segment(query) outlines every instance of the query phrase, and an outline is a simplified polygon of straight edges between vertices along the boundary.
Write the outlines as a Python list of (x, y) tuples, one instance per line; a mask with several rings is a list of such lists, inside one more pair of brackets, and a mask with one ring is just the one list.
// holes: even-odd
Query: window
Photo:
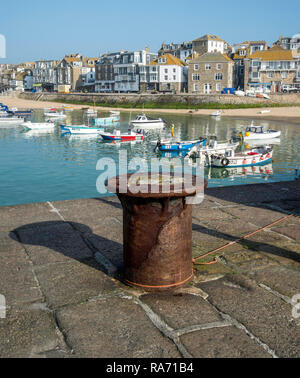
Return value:
[(217, 70), (221, 70), (222, 68), (222, 64), (220, 63), (219, 62), (216, 66)]
[(168, 81), (168, 76), (165, 76), (165, 81)]
[(208, 83), (204, 85), (204, 93), (207, 94), (211, 93), (212, 87), (212, 85)]
[(165, 69), (164, 72), (167, 73), (168, 73), (168, 69)]
[(194, 70), (198, 70), (199, 69), (199, 65), (197, 64), (194, 65)]
[(176, 73), (176, 68), (173, 68), (173, 73)]
[(205, 70), (211, 70), (211, 65), (210, 64), (206, 64), (205, 66)]
[(259, 79), (260, 75), (259, 76), (259, 72), (252, 72), (252, 78), (255, 79)]
[(200, 79), (200, 74), (193, 74), (192, 76), (192, 80), (195, 81), (199, 81)]
[(287, 78), (287, 72), (282, 72), (282, 77), (283, 79)]
[(259, 61), (253, 60), (252, 63), (253, 68), (254, 67), (258, 67), (259, 65)]
[(268, 72), (268, 78), (273, 78), (273, 72)]
[(221, 84), (219, 83), (217, 84), (216, 85), (216, 90), (217, 92), (221, 91)]
[(173, 80), (176, 81), (176, 75), (173, 75)]
[(199, 91), (199, 88), (198, 84), (194, 84), (194, 91)]
[(219, 73), (215, 74), (215, 80), (221, 81), (222, 79), (223, 81), (223, 74), (222, 73)]

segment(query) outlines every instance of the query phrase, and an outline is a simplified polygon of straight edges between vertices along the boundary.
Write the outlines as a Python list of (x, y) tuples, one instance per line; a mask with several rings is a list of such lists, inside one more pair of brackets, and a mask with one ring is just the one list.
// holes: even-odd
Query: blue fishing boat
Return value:
[(207, 142), (207, 138), (199, 138), (198, 140), (188, 141), (175, 142), (171, 141), (158, 141), (154, 151), (158, 150), (157, 149), (162, 152), (168, 152), (175, 151), (173, 152), (180, 151), (188, 151), (193, 148), (193, 147), (198, 146), (204, 147), (205, 146)]
[(113, 126), (119, 123), (120, 119), (118, 116), (113, 116), (115, 117), (97, 118), (92, 119), (92, 126)]

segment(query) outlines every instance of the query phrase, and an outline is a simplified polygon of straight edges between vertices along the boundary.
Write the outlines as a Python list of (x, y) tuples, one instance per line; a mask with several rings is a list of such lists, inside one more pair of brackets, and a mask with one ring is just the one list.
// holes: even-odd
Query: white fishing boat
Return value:
[(55, 123), (51, 122), (46, 122), (42, 123), (34, 122), (28, 121), (30, 122), (25, 122), (21, 125), (24, 127), (31, 130), (40, 130), (47, 129), (45, 130), (52, 129), (55, 127)]
[(264, 130), (264, 127), (260, 125), (261, 126), (255, 126), (252, 124), (251, 126), (247, 127), (245, 132), (241, 132), (239, 136), (246, 141), (251, 140), (262, 140), (278, 138), (281, 136), (281, 131), (273, 130), (267, 129), (269, 130)]
[(49, 112), (44, 112), (45, 117), (61, 118), (66, 118), (66, 116), (63, 112), (51, 111)]
[(236, 153), (234, 148), (227, 149), (224, 153), (207, 153), (205, 165), (220, 168), (226, 167), (230, 168), (243, 167), (247, 167), (260, 165), (264, 165), (272, 161), (273, 153), (273, 148), (270, 146), (257, 147), (257, 148), (246, 151)]
[(60, 127), (62, 132), (68, 133), (76, 135), (76, 134), (79, 135), (95, 135), (95, 136), (99, 135), (99, 133), (104, 131), (104, 128), (98, 127), (92, 127), (84, 125), (61, 125)]
[(157, 128), (164, 127), (165, 123), (165, 121), (164, 120), (160, 118), (156, 119), (149, 117), (144, 114), (140, 114), (142, 115), (137, 115), (135, 119), (129, 122), (136, 128), (142, 129), (145, 128)]
[(23, 118), (15, 117), (2, 117), (4, 118), (0, 118), (0, 127), (5, 128), (5, 127), (14, 126), (20, 125), (24, 123), (24, 119)]
[(203, 147), (198, 145), (194, 146), (189, 152), (186, 157), (187, 158), (195, 158), (200, 157), (201, 161), (205, 160), (205, 158), (206, 154), (223, 153), (228, 149), (236, 149), (240, 144), (239, 142), (227, 141), (225, 141), (221, 142), (217, 141), (216, 137), (210, 137), (208, 144)]

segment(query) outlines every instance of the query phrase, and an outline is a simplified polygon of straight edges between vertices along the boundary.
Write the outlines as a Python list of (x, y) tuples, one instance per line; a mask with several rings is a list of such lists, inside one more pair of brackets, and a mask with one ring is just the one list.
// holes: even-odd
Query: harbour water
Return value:
[[(96, 170), (97, 161), (104, 157), (118, 159), (119, 151), (126, 150), (129, 161), (132, 157), (142, 157), (147, 161), (158, 155), (153, 151), (155, 145), (152, 143), (159, 138), (157, 134), (148, 135), (144, 142), (121, 143), (115, 144), (102, 141), (101, 137), (93, 136), (72, 136), (62, 135), (59, 126), (62, 122), (75, 125), (87, 123), (87, 119), (82, 111), (76, 110), (67, 113), (67, 119), (62, 121), (56, 121), (57, 125), (54, 130), (49, 132), (33, 131), (26, 131), (21, 127), (14, 127), (0, 128), (0, 206), (60, 200), (87, 198), (100, 196), (96, 188), (96, 182), (100, 172)], [(205, 169), (205, 176), (208, 180), (210, 187), (295, 180), (300, 168), (300, 125), (268, 121), (261, 121), (262, 126), (283, 132), (279, 144), (274, 146), (274, 156), (272, 164), (262, 167), (255, 167), (246, 169)], [(182, 140), (189, 140), (196, 139), (201, 136), (214, 135), (220, 140), (228, 140), (251, 123), (249, 119), (216, 118), (205, 116), (151, 114), (151, 117), (162, 117), (167, 121), (167, 125), (160, 134), (161, 138), (171, 138), (171, 124), (175, 125), (175, 136)], [(134, 118), (137, 113), (121, 113), (120, 126), (121, 132), (127, 132), (129, 125), (129, 120)], [(31, 119), (36, 122), (44, 122), (43, 110), (35, 110)], [(100, 117), (108, 116), (108, 113), (102, 113)]]

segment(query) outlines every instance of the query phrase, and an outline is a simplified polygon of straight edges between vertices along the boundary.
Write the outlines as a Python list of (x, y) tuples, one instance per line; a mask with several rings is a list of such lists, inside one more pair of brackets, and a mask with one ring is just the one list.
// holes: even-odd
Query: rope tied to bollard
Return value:
[(202, 255), (195, 259), (193, 259), (193, 264), (196, 265), (210, 265), (218, 263), (217, 258), (216, 256), (213, 261), (206, 263), (197, 263), (196, 261), (201, 259), (207, 256), (217, 252), (224, 249), (228, 247), (236, 244), (243, 240), (244, 240), (262, 231), (286, 220), (294, 216), (294, 217), (298, 218), (300, 217), (293, 214), (291, 214), (278, 220), (253, 232), (247, 235), (233, 241), (229, 243), (211, 251), (203, 255)]

